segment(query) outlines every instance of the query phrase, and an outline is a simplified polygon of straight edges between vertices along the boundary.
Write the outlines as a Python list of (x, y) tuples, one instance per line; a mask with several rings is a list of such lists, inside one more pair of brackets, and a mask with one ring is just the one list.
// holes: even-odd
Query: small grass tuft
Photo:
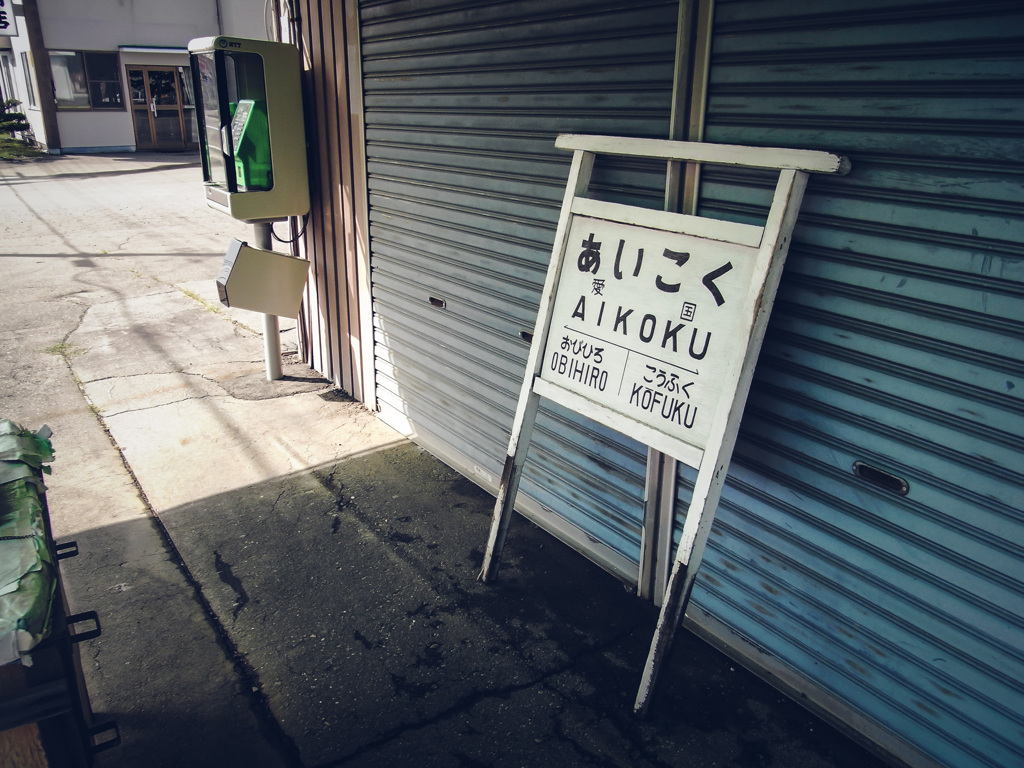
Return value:
[(176, 286), (182, 294), (203, 306), (207, 310), (216, 313), (221, 313), (221, 308), (207, 301), (197, 293), (191, 290)]
[(65, 342), (61, 342), (44, 349), (44, 353), (60, 356), (69, 361), (74, 358), (86, 353), (89, 350)]
[(19, 160), (33, 158), (45, 155), (41, 150), (31, 146), (22, 141), (11, 138), (7, 136), (0, 136), (0, 160)]

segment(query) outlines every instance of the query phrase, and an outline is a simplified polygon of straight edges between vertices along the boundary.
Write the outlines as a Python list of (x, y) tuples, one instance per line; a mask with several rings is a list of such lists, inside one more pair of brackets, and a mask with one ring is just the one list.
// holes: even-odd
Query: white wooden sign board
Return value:
[(763, 276), (754, 274), (757, 248), (583, 216), (573, 216), (546, 338), (540, 378), (550, 386), (541, 385), (541, 395), (560, 401), (563, 390), (593, 402), (588, 414), (680, 459), (705, 446), (723, 384), (733, 360), (746, 348), (742, 318), (749, 313), (752, 280), (759, 290)]
[[(556, 236), (480, 578), (486, 582), (495, 576), (541, 396), (620, 431), (699, 470), (637, 700), (636, 711), (645, 713), (658, 671), (685, 610), (717, 507), (754, 368), (809, 172), (843, 174), (850, 170), (846, 158), (822, 152), (624, 138), (568, 135), (558, 137), (556, 147), (575, 150)], [(598, 201), (586, 197), (596, 153), (776, 169), (780, 177), (765, 226), (760, 227)]]

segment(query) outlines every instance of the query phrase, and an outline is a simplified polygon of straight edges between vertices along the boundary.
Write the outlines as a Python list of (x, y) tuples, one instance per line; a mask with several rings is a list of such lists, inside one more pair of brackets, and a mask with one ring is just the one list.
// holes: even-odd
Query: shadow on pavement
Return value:
[[(253, 691), (239, 691), (234, 704), (269, 711), (284, 732), (275, 747), (283, 764), (319, 766), (695, 766), (872, 768), (880, 762), (691, 634), (682, 632), (647, 721), (635, 719), (631, 707), (658, 614), (613, 577), (520, 517), (515, 519), (497, 583), (487, 586), (476, 581), (494, 498), (417, 447), (407, 444), (182, 505), (160, 516), (225, 634), (250, 671)], [(229, 713), (182, 711), (165, 701), (160, 712), (144, 705), (106, 713), (121, 720), (126, 753), (145, 754), (149, 743), (165, 744), (167, 729), (181, 730), (179, 742), (209, 743), (209, 751), (150, 757), (145, 765), (261, 765), (248, 751), (253, 734), (235, 732)], [(160, 649), (148, 660), (144, 678), (159, 679), (188, 661), (188, 648)], [(112, 601), (108, 632), (93, 644), (114, 643), (132, 627)], [(125, 537), (125, 531), (103, 530), (79, 535), (81, 546)], [(149, 611), (160, 613), (160, 585), (150, 584)]]

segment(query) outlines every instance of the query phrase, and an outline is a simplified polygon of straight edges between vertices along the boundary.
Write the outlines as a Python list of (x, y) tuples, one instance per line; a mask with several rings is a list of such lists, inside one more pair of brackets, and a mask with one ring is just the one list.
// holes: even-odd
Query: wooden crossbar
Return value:
[(562, 134), (556, 138), (555, 146), (560, 149), (577, 150), (601, 154), (650, 158), (687, 162), (781, 170), (785, 169), (827, 174), (846, 175), (851, 167), (848, 157), (820, 151), (674, 141), (668, 140)]

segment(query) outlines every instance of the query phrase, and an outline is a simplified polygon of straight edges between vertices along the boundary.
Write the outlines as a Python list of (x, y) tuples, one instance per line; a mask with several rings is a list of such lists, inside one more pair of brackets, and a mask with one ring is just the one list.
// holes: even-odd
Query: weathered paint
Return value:
[[(1022, 656), (1022, 407), (1022, 192), (1021, 7), (1016, 1), (957, 4), (833, 1), (814, 5), (772, 1), (717, 3), (706, 139), (716, 142), (825, 149), (850, 153), (855, 170), (846, 180), (811, 180), (690, 615), (691, 626), (827, 715), (837, 717), (911, 765), (986, 766), (1020, 764)], [(409, 4), (365, 3), (363, 33), (378, 382), (382, 412), (478, 482), (495, 489), (505, 460), (508, 426), (527, 349), (566, 165), (550, 145), (559, 131), (667, 137), (672, 36), (674, 21), (666, 5), (579, 2), (409, 9)], [(547, 523), (572, 542), (625, 579), (635, 578), (645, 457), (642, 449), (556, 408), (541, 414), (528, 492)], [(762, 221), (772, 185), (756, 173), (704, 168), (700, 212), (744, 223)], [(645, 198), (661, 208), (660, 178), (641, 165), (598, 171), (608, 200)], [(902, 497), (854, 475), (857, 460), (907, 480), (909, 492)], [(679, 504), (684, 509), (692, 476), (680, 469)], [(515, 25), (533, 12), (537, 23)]]
[[(522, 335), (532, 332), (570, 156), (553, 146), (562, 131), (619, 133), (657, 138), (668, 134), (677, 11), (675, 2), (603, 3), (561, 0), (454, 8), (410, 10), (407, 3), (363, 5), (362, 40), (379, 405), (382, 418), (415, 438), (486, 487), (497, 490), (529, 346)], [(642, 445), (556, 406), (547, 406), (539, 414), (520, 495), (527, 512), (628, 581), (637, 581), (646, 454)], [(597, 169), (594, 183), (604, 197), (662, 207), (663, 170), (629, 162)], [(444, 310), (431, 305), (430, 296), (445, 299)]]
[[(706, 140), (828, 149), (850, 154), (854, 171), (846, 178), (814, 178), (809, 185), (705, 562), (693, 595), (695, 620), (708, 615), (735, 634), (731, 647), (771, 668), (795, 671), (809, 700), (852, 723), (914, 765), (991, 766), (1023, 764), (1024, 692), (1024, 549), (1021, 371), (1024, 285), (1024, 174), (1018, 160), (1024, 150), (1024, 101), (1019, 98), (1024, 65), (1024, 7), (1006, 2), (948, 5), (831, 2), (801, 9), (788, 2), (718, 2), (712, 50)], [(762, 217), (770, 182), (763, 175), (705, 168), (699, 210), (707, 214), (750, 223)], [(858, 461), (898, 478), (888, 487), (869, 481), (855, 469)], [(693, 475), (680, 470), (680, 521)]]

